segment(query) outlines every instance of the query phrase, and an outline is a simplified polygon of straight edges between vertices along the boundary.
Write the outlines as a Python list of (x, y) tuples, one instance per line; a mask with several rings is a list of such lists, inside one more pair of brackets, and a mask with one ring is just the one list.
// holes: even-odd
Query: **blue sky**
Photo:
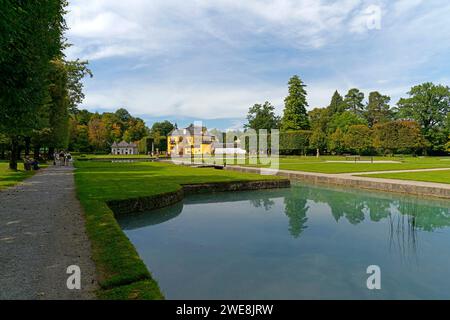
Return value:
[(318, 0), (248, 0), (244, 1), (210, 0), (74, 0), (70, 2), (67, 20), (70, 29), (66, 35), (73, 45), (66, 52), (69, 59), (80, 58), (89, 60), (95, 78), (85, 80), (86, 98), (82, 108), (100, 112), (125, 107), (133, 114), (146, 120), (147, 124), (163, 119), (168, 119), (182, 126), (199, 119), (209, 127), (224, 129), (242, 127), (248, 108), (255, 103), (272, 102), (278, 114), (282, 114), (283, 100), (287, 93), (287, 82), (292, 75), (298, 74), (307, 85), (309, 108), (326, 106), (336, 88), (344, 95), (351, 87), (358, 87), (366, 93), (376, 90), (391, 96), (393, 105), (414, 85), (428, 81), (449, 85), (450, 53), (450, 2), (443, 0), (345, 0), (338, 1)]

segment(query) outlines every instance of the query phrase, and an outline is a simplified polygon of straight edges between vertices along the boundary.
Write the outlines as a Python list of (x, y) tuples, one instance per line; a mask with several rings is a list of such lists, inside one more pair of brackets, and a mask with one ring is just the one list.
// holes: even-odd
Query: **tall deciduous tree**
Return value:
[(321, 130), (317, 128), (312, 131), (312, 133), (310, 139), (310, 146), (316, 149), (316, 156), (318, 157), (320, 156), (320, 152), (324, 150), (326, 148), (327, 144), (327, 137), (325, 133)]
[(50, 63), (50, 69), (48, 77), (48, 99), (43, 105), (39, 114), (39, 123), (31, 136), (35, 151), (35, 158), (39, 156), (39, 151), (42, 145), (48, 147), (48, 156), (52, 159), (55, 148), (64, 149), (68, 148), (69, 138), (69, 118), (70, 114), (76, 114), (78, 104), (82, 102), (84, 95), (82, 91), (83, 86), (81, 80), (87, 74), (93, 75), (87, 67), (87, 62), (73, 61), (65, 61), (61, 57), (52, 60)]
[(328, 108), (314, 108), (314, 109), (308, 112), (311, 128), (313, 130), (319, 130), (325, 132), (327, 131), (328, 124), (330, 120), (330, 116)]
[(342, 132), (346, 132), (348, 128), (349, 127), (353, 125), (358, 125), (363, 124), (367, 125), (367, 122), (362, 118), (356, 114), (350, 111), (343, 111), (345, 112), (335, 114), (330, 118), (328, 123), (327, 124), (327, 132), (329, 133), (333, 133), (338, 128), (342, 130)]
[(341, 129), (338, 127), (335, 132), (331, 134), (328, 142), (329, 150), (338, 154), (340, 154), (344, 151), (345, 143), (344, 145), (344, 140), (345, 136)]
[(128, 129), (124, 132), (123, 139), (128, 142), (135, 142), (140, 140), (147, 135), (148, 135), (148, 130), (143, 120), (138, 118), (133, 119), (129, 121)]
[(88, 130), (89, 142), (92, 146), (98, 150), (105, 150), (107, 146), (108, 133), (100, 115), (96, 113), (89, 122), (88, 126)]
[(303, 130), (309, 128), (309, 122), (307, 113), (306, 109), (308, 105), (306, 98), (307, 94), (306, 89), (305, 91), (306, 86), (300, 78), (296, 74), (288, 81), (289, 89), (289, 93), (285, 100), (285, 106), (283, 116), (281, 120), (281, 130)]
[(408, 93), (409, 97), (400, 99), (398, 103), (399, 115), (406, 118), (409, 118), (418, 122), (426, 132), (435, 127), (443, 127), (448, 113), (450, 112), (450, 90), (449, 86), (435, 85), (432, 83), (425, 83), (420, 85), (412, 87)]
[(47, 82), (51, 59), (61, 55), (64, 44), (63, 32), (66, 28), (63, 16), (67, 2), (59, 0), (23, 1), (5, 0), (1, 2), (0, 37), (0, 130), (9, 136), (11, 143), (11, 151), (10, 168), (16, 170), (19, 139), (30, 134), (35, 127), (38, 111), (47, 96)]
[(353, 150), (360, 154), (363, 152), (367, 151), (373, 146), (372, 130), (365, 125), (353, 125), (355, 126), (350, 126), (344, 138), (344, 144), (346, 148)]
[(447, 125), (448, 119), (448, 115), (450, 111), (450, 89), (448, 86), (438, 85), (431, 83), (425, 83), (420, 85), (412, 87), (408, 93), (409, 98), (401, 98), (397, 104), (399, 112), (398, 117), (405, 119), (409, 119), (417, 121), (421, 127), (424, 135), (432, 144), (434, 151), (443, 151), (448, 133)]
[(158, 132), (161, 136), (165, 136), (167, 137), (171, 131), (175, 128), (173, 124), (170, 122), (166, 120), (161, 122), (156, 122), (152, 125), (151, 130), (152, 134)]
[(67, 148), (69, 135), (68, 127), (69, 123), (69, 99), (67, 86), (68, 82), (68, 76), (65, 62), (59, 59), (51, 60), (51, 69), (49, 77), (49, 82), (50, 106), (48, 114), (49, 118), (49, 124), (51, 132), (48, 143), (49, 147), (49, 153), (53, 154), (54, 148)]
[(266, 101), (263, 105), (259, 104), (255, 104), (254, 106), (249, 108), (247, 119), (248, 123), (244, 127), (256, 130), (265, 129), (269, 130), (272, 129), (279, 129), (280, 117), (276, 116), (274, 112), (275, 108), (268, 102)]
[(422, 135), (419, 124), (414, 121), (399, 120), (375, 125), (374, 128), (374, 146), (387, 152), (395, 153), (400, 150), (406, 152), (412, 151), (415, 152), (426, 147), (428, 143)]
[(93, 78), (93, 73), (88, 67), (88, 61), (84, 61), (77, 59), (73, 61), (65, 61), (65, 69), (67, 73), (67, 82), (68, 106), (70, 113), (75, 113), (79, 104), (81, 104), (85, 97), (83, 90), (84, 85), (82, 80), (87, 76)]

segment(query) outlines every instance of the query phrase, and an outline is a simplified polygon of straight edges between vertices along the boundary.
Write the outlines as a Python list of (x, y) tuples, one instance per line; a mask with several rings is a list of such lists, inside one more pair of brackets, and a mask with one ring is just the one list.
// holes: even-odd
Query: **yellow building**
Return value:
[(207, 155), (211, 155), (213, 152), (213, 144), (215, 140), (215, 137), (211, 135), (205, 127), (195, 126), (192, 124), (186, 128), (182, 129), (175, 129), (168, 135), (167, 140), (168, 152), (169, 156), (174, 156)]

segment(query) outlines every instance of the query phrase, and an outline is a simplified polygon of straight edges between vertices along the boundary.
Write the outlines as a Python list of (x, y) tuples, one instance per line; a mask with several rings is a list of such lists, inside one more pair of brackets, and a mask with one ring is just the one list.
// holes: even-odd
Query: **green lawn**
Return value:
[(119, 163), (86, 161), (76, 161), (75, 179), (78, 197), (85, 210), (87, 231), (92, 243), (93, 257), (97, 267), (100, 289), (98, 296), (104, 299), (163, 299), (163, 295), (134, 248), (120, 228), (110, 208), (106, 205), (105, 201), (149, 196), (178, 190), (183, 183), (197, 183), (273, 179), (278, 177), (268, 176), (262, 176), (208, 168), (190, 168), (166, 163), (152, 162)]
[[(329, 161), (344, 161), (346, 157), (330, 156), (323, 156), (318, 159), (315, 157), (297, 157), (294, 156), (290, 157), (280, 157), (280, 169), (284, 170), (288, 170), (323, 173), (349, 173), (360, 172), (383, 171), (408, 170), (415, 169), (442, 168), (450, 168), (450, 157), (374, 157), (374, 160), (398, 161), (401, 163), (340, 163), (326, 162)], [(363, 157), (363, 160), (369, 160), (369, 157)]]
[(375, 174), (367, 175), (361, 175), (364, 176), (378, 178), (397, 179), (404, 180), (408, 180), (421, 181), (430, 182), (443, 183), (450, 184), (450, 170), (443, 171), (420, 172), (398, 173)]
[(36, 172), (32, 171), (24, 171), (23, 168), (23, 164), (19, 164), (19, 170), (17, 171), (13, 171), (9, 169), (9, 164), (6, 162), (0, 162), (0, 190), (13, 186), (18, 183), (31, 176)]
[(80, 197), (92, 200), (117, 200), (144, 196), (148, 196), (178, 190), (181, 184), (192, 183), (222, 182), (226, 181), (275, 179), (273, 176), (263, 176), (209, 168), (193, 168), (160, 162), (110, 163), (112, 162), (77, 161), (76, 180)]
[[(328, 173), (351, 173), (360, 172), (383, 171), (408, 170), (417, 169), (440, 168), (450, 168), (450, 157), (417, 157), (405, 156), (387, 157), (377, 156), (373, 157), (374, 161), (397, 161), (401, 163), (365, 163), (359, 162), (353, 163), (335, 163), (327, 161), (342, 161), (349, 160), (342, 156), (322, 156), (318, 158), (314, 156), (280, 156), (279, 161), (279, 168), (283, 170), (303, 171), (307, 172)], [(120, 158), (124, 159), (131, 158), (151, 158), (147, 155), (122, 155), (118, 156), (110, 155), (86, 155), (86, 157), (75, 156), (79, 159), (103, 159)], [(225, 160), (228, 165), (237, 164), (237, 165), (258, 166), (264, 167), (264, 165), (251, 164), (247, 158), (246, 163), (236, 162), (234, 158), (229, 157)], [(208, 164), (221, 164), (222, 159), (204, 158), (202, 162)], [(361, 159), (367, 161), (372, 157), (365, 156)], [(190, 159), (183, 160), (189, 162)]]

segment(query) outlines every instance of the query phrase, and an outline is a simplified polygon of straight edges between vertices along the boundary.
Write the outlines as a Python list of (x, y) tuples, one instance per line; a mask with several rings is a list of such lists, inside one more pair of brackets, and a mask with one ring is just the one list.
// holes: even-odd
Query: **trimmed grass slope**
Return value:
[(13, 186), (27, 178), (32, 176), (35, 172), (36, 171), (28, 171), (22, 170), (14, 171), (9, 169), (9, 164), (6, 162), (0, 162), (0, 190)]
[(443, 171), (416, 172), (394, 173), (375, 174), (365, 175), (361, 175), (363, 176), (375, 178), (395, 179), (429, 182), (450, 184), (450, 170), (445, 170)]
[[(398, 161), (401, 163), (363, 163), (359, 162), (355, 163), (344, 163), (326, 162), (329, 161), (344, 161), (346, 157), (332, 156), (323, 156), (318, 159), (313, 157), (296, 157), (284, 157), (280, 158), (280, 169), (284, 170), (288, 170), (323, 173), (350, 173), (361, 172), (384, 171), (407, 170), (421, 169), (438, 168), (450, 168), (450, 158), (432, 157), (374, 157), (374, 160), (383, 160)], [(364, 160), (369, 160), (370, 158), (363, 156)]]
[(263, 176), (206, 168), (201, 169), (178, 166), (166, 163), (151, 162), (119, 163), (81, 161), (76, 163), (75, 180), (79, 199), (84, 208), (86, 217), (86, 228), (93, 247), (93, 258), (97, 267), (100, 289), (98, 296), (103, 299), (164, 299), (162, 293), (133, 246), (123, 232), (117, 222), (111, 209), (106, 205), (107, 201), (151, 196), (179, 190), (182, 184), (262, 180), (279, 178), (270, 176)]

